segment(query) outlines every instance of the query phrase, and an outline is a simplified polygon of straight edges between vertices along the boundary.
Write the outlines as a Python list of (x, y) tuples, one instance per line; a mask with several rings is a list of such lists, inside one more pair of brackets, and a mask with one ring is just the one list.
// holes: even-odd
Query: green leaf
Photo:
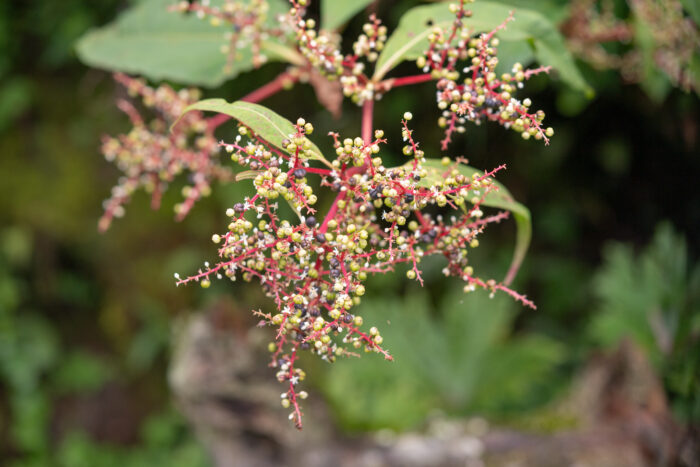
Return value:
[[(206, 99), (193, 104), (186, 108), (182, 115), (192, 110), (211, 111), (225, 114), (237, 120), (251, 129), (264, 140), (286, 152), (286, 148), (281, 142), (297, 132), (294, 125), (288, 120), (271, 110), (261, 105), (240, 101), (229, 103), (222, 99)], [(311, 142), (311, 159), (321, 161), (329, 165), (319, 149), (315, 144)], [(172, 125), (177, 125), (179, 120)]]
[[(510, 22), (505, 29), (496, 33), (503, 43), (513, 41), (520, 42), (525, 41), (531, 47), (534, 58), (542, 65), (550, 65), (557, 71), (561, 79), (574, 89), (590, 94), (592, 90), (585, 82), (555, 25), (545, 16), (535, 11), (519, 7), (514, 13), (515, 21)], [(389, 38), (378, 60), (373, 78), (376, 82), (381, 79), (392, 69), (404, 60), (413, 60), (424, 54), (429, 48), (428, 36), (434, 27), (449, 27), (456, 16), (450, 12), (445, 2), (432, 5), (418, 6), (408, 11), (401, 19), (398, 27)], [(496, 2), (480, 1), (469, 6), (473, 13), (472, 17), (463, 20), (475, 33), (491, 31), (503, 22), (514, 8)]]
[(528, 334), (505, 342), (495, 342), (482, 360), (482, 365), (486, 370), (482, 371), (471, 404), (475, 411), (504, 415), (508, 413), (522, 413), (523, 411), (546, 402), (556, 391), (556, 382), (554, 370), (564, 359), (566, 350), (564, 345), (544, 335)]
[(534, 51), (532, 45), (527, 41), (501, 41), (501, 42), (498, 48), (498, 55), (499, 61), (495, 71), (499, 74), (510, 72), (514, 63), (520, 63), (524, 66), (527, 66), (535, 61)]
[(524, 9), (535, 11), (546, 17), (550, 21), (555, 24), (559, 24), (567, 20), (570, 15), (570, 2), (567, 0), (540, 0), (536, 1), (528, 0), (497, 0), (497, 2), (509, 8), (518, 12)]
[[(200, 20), (193, 15), (167, 11), (175, 2), (171, 0), (143, 0), (125, 12), (115, 21), (104, 27), (88, 32), (77, 43), (76, 48), (79, 58), (85, 63), (93, 67), (142, 75), (155, 81), (172, 80), (179, 83), (214, 87), (242, 72), (251, 70), (253, 66), (250, 48), (246, 47), (239, 50), (241, 57), (234, 62), (230, 73), (225, 73), (226, 55), (219, 50), (226, 42), (224, 35), (228, 28), (212, 26), (207, 20)], [(294, 51), (278, 43), (263, 43), (263, 51), (270, 61), (279, 60), (291, 60), (297, 55)], [(286, 2), (282, 0), (267, 0), (270, 4), (269, 20), (273, 21)]]
[(482, 291), (466, 295), (458, 289), (445, 296), (441, 308), (442, 324), (439, 334), (447, 343), (448, 351), (444, 357), (451, 368), (450, 377), (440, 382), (441, 391), (455, 407), (469, 403), (479, 387), (483, 385), (482, 380), (485, 373), (490, 373), (494, 370), (485, 365), (485, 358), (502, 344), (513, 317), (513, 301), (508, 297), (500, 296), (490, 299), (488, 294)]
[[(513, 408), (519, 411), (544, 402), (551, 393), (553, 371), (565, 355), (561, 344), (543, 335), (529, 334), (517, 338), (510, 334), (515, 313), (515, 303), (502, 293), (490, 298), (486, 290), (465, 294), (459, 289), (449, 289), (437, 306), (422, 289), (416, 289), (403, 298), (374, 297), (362, 302), (360, 311), (368, 326), (377, 325), (384, 339), (384, 344), (395, 358), (389, 363), (376, 354), (359, 359), (340, 359), (332, 365), (320, 385), (341, 425), (354, 429), (392, 428), (406, 430), (419, 424), (431, 410), (439, 409), (454, 415), (469, 413), (506, 413)], [(351, 388), (353, 397), (346, 397)]]
[[(319, 386), (326, 395), (335, 415), (342, 426), (355, 430), (374, 430), (382, 428), (404, 430), (414, 427), (424, 419), (431, 409), (439, 404), (436, 379), (443, 381), (450, 378), (449, 367), (440, 359), (445, 355), (444, 340), (440, 334), (440, 330), (428, 317), (429, 304), (424, 293), (421, 291), (403, 299), (376, 298), (362, 303), (362, 314), (368, 325), (377, 325), (396, 360), (389, 362), (378, 355), (368, 355), (362, 358), (342, 358), (334, 363)], [(352, 397), (348, 397), (348, 389), (352, 389)]]
[(321, 28), (329, 30), (333, 30), (338, 28), (371, 3), (374, 0), (321, 0)]
[[(510, 267), (504, 282), (508, 284), (513, 280), (527, 252), (529, 245), (532, 231), (530, 211), (523, 205), (516, 201), (504, 185), (494, 180), (493, 184), (499, 189), (490, 192), (484, 197), (482, 205), (510, 211), (515, 220), (517, 230), (515, 248)], [(438, 181), (443, 179), (442, 175), (448, 168), (443, 165), (440, 159), (427, 159), (422, 165), (427, 172), (427, 176), (421, 179), (418, 185), (428, 188)], [(474, 173), (481, 175), (483, 172), (464, 164), (458, 164), (457, 169), (460, 174), (471, 178)], [(409, 170), (413, 167), (411, 161), (403, 166)]]
[[(684, 238), (673, 231), (670, 225), (664, 223), (658, 227), (652, 243), (637, 256), (630, 245), (612, 243), (603, 250), (603, 265), (593, 278), (593, 289), (599, 301), (598, 312), (591, 321), (590, 332), (596, 342), (605, 346), (615, 346), (623, 337), (631, 337), (647, 352), (653, 362), (658, 365), (672, 358), (672, 349), (681, 349), (691, 344), (692, 336), (685, 333), (691, 329), (691, 316), (697, 313), (700, 296), (694, 286), (688, 270), (688, 251)], [(686, 356), (681, 352), (680, 360)]]

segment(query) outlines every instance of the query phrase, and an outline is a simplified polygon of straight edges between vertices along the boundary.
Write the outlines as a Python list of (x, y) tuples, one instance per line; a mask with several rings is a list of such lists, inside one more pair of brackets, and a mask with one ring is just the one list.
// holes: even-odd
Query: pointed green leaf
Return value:
[(374, 0), (321, 0), (321, 28), (329, 30), (333, 30), (341, 26), (373, 1)]
[[(286, 147), (282, 144), (283, 140), (288, 139), (297, 132), (294, 125), (288, 120), (271, 110), (261, 105), (240, 101), (229, 103), (222, 99), (206, 99), (198, 102), (186, 108), (183, 114), (193, 110), (208, 111), (226, 114), (250, 128), (260, 137), (271, 144), (286, 152)], [(315, 144), (311, 142), (311, 159), (321, 161), (329, 165), (320, 150)], [(178, 125), (176, 120), (173, 126)]]

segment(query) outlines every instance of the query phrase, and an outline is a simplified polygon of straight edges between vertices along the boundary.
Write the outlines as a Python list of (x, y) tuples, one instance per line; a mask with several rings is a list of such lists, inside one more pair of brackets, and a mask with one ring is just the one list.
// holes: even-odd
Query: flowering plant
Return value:
[[(234, 202), (226, 212), (228, 226), (211, 238), (218, 247), (219, 260), (186, 277), (175, 274), (178, 286), (194, 282), (207, 289), (214, 279), (257, 281), (276, 306), (274, 312), (253, 311), (262, 324), (274, 327), (274, 339), (269, 346), (277, 378), (286, 387), (281, 399), (297, 428), (302, 426), (301, 400), (308, 394), (298, 388), (306, 375), (297, 363), (301, 352), (311, 352), (330, 362), (341, 356), (357, 356), (359, 351), (381, 353), (387, 360), (392, 358), (377, 327), (365, 328), (357, 310), (371, 275), (393, 272), (398, 265), (407, 264), (406, 278), (423, 283), (419, 264), (426, 256), (437, 255), (445, 258), (444, 274), (462, 279), (465, 293), (479, 288), (507, 294), (528, 307), (536, 307), (527, 297), (509, 288), (526, 252), (530, 235), (530, 213), (494, 178), (506, 165), (480, 171), (468, 166), (465, 158), (428, 157), (411, 128), (412, 113), (405, 112), (399, 124), (406, 164), (386, 167), (381, 148), (391, 136), (374, 126), (374, 104), (394, 88), (435, 81), (438, 125), (444, 129), (441, 150), (447, 150), (455, 134), (464, 132), (466, 123), (494, 122), (523, 136), (548, 143), (554, 132), (543, 124), (544, 112), (532, 110), (532, 100), (515, 96), (531, 76), (551, 71), (549, 66), (528, 69), (519, 62), (504, 64), (499, 53), (527, 37), (537, 59), (552, 58), (564, 80), (577, 87), (582, 81), (553, 26), (539, 14), (525, 10), (523, 23), (508, 35), (516, 14), (495, 2), (439, 4), (417, 7), (405, 14), (392, 36), (376, 15), (371, 15), (348, 55), (341, 52), (339, 35), (309, 19), (308, 0), (291, 0), (285, 9), (273, 1), (225, 1), (215, 4), (206, 1), (178, 3), (166, 15), (193, 14), (215, 28), (228, 26), (219, 53), (224, 56), (223, 73), (229, 76), (248, 61), (254, 68), (273, 58), (289, 62), (288, 70), (258, 90), (231, 104), (221, 99), (198, 100), (197, 90), (174, 90), (166, 84), (154, 89), (141, 80), (119, 73), (115, 78), (157, 114), (148, 126), (134, 106), (123, 100), (119, 104), (135, 126), (129, 134), (103, 140), (105, 158), (115, 161), (125, 174), (106, 203), (100, 229), (107, 229), (112, 218), (123, 214), (123, 205), (138, 187), (152, 192), (153, 205), (157, 207), (163, 190), (183, 171), (192, 182), (183, 189), (184, 201), (175, 207), (177, 219), (182, 219), (200, 197), (209, 195), (212, 182), (252, 180), (256, 194)], [(333, 89), (362, 107), (361, 135), (329, 134), (336, 154), (328, 158), (311, 139), (313, 124), (300, 117), (294, 123), (256, 103), (298, 81), (309, 81), (317, 89)], [(479, 237), (488, 225), (512, 216), (517, 220), (518, 232), (513, 262), (504, 281), (480, 278), (469, 260), (469, 250), (479, 246)], [(93, 33), (78, 47), (86, 61), (112, 69), (151, 72), (134, 59), (130, 67), (100, 62), (92, 56), (110, 40)], [(414, 59), (421, 74), (386, 78), (387, 73), (403, 60)], [(214, 132), (232, 119), (238, 121), (236, 137), (217, 140)], [(315, 208), (329, 192), (334, 198), (324, 215)], [(236, 173), (217, 156), (221, 151), (244, 170)], [(339, 111), (336, 101), (318, 96), (331, 111)], [(280, 202), (288, 203), (294, 214), (286, 218), (280, 209)], [(158, 78), (173, 72), (164, 66)], [(269, 18), (275, 10), (280, 14), (270, 23)]]

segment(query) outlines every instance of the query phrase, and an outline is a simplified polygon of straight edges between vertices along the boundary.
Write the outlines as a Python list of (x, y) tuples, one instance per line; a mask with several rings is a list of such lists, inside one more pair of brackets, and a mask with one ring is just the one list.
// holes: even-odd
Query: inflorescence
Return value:
[[(221, 149), (247, 171), (238, 174), (238, 179), (253, 179), (255, 194), (227, 208), (228, 228), (211, 239), (218, 247), (219, 262), (207, 264), (194, 275), (183, 278), (175, 274), (177, 285), (195, 282), (208, 289), (214, 279), (257, 281), (275, 304), (275, 313), (256, 312), (261, 324), (275, 327), (275, 340), (268, 345), (278, 380), (286, 385), (281, 404), (291, 410), (290, 419), (301, 428), (302, 412), (298, 401), (308, 395), (298, 387), (306, 375), (297, 363), (301, 352), (311, 352), (332, 363), (339, 356), (357, 356), (360, 351), (378, 353), (391, 360), (378, 328), (365, 329), (358, 309), (369, 275), (390, 273), (403, 264), (408, 279), (424, 283), (419, 265), (426, 256), (439, 255), (447, 261), (442, 273), (463, 280), (465, 293), (480, 288), (493, 292), (503, 291), (530, 308), (535, 304), (499, 281), (479, 279), (469, 261), (469, 250), (479, 246), (479, 236), (488, 224), (508, 218), (507, 211), (486, 216), (481, 208), (486, 196), (498, 189), (492, 178), (504, 165), (484, 173), (463, 170), (463, 159), (427, 159), (408, 124), (413, 115), (405, 112), (401, 130), (407, 162), (399, 167), (386, 167), (380, 153), (385, 140), (383, 130), (372, 130), (372, 103), (393, 87), (437, 80), (437, 105), (443, 112), (438, 124), (446, 129), (442, 149), (446, 149), (454, 131), (461, 132), (465, 122), (493, 121), (529, 137), (547, 142), (553, 129), (542, 127), (543, 111), (530, 112), (530, 99), (518, 100), (513, 95), (531, 75), (548, 71), (548, 67), (527, 70), (515, 63), (511, 73), (496, 74), (498, 40), (493, 34), (505, 27), (512, 16), (490, 33), (476, 35), (463, 21), (471, 15), (463, 1), (449, 6), (456, 19), (445, 28), (436, 27), (430, 32), (428, 50), (416, 61), (424, 75), (374, 81), (364, 73), (366, 64), (375, 62), (386, 41), (386, 27), (373, 15), (347, 56), (341, 53), (339, 37), (330, 31), (316, 31), (314, 20), (304, 18), (307, 0), (290, 0), (286, 30), (295, 38), (297, 50), (305, 61), (242, 100), (259, 101), (315, 69), (328, 80), (339, 81), (346, 96), (363, 107), (362, 137), (346, 138), (331, 132), (336, 156), (331, 162), (312, 152), (312, 124), (300, 118), (282, 145), (271, 144), (242, 122), (233, 141), (215, 141), (214, 130), (229, 118), (223, 114), (206, 120), (199, 111), (181, 113), (199, 98), (196, 90), (175, 91), (165, 85), (155, 89), (138, 80), (119, 75), (115, 77), (157, 114), (153, 123), (147, 126), (133, 106), (124, 100), (118, 105), (132, 118), (133, 131), (115, 138), (104, 138), (103, 151), (108, 160), (114, 160), (125, 174), (107, 202), (100, 228), (106, 229), (112, 217), (123, 214), (123, 204), (139, 186), (153, 192), (154, 205), (169, 182), (182, 172), (188, 172), (192, 183), (182, 191), (186, 199), (175, 207), (178, 218), (183, 217), (199, 197), (208, 195), (213, 180), (232, 181), (232, 171), (219, 162)], [(205, 2), (181, 2), (179, 7), (217, 24), (226, 23), (234, 28), (226, 54), (245, 44), (261, 64), (260, 43), (272, 34), (285, 35), (265, 26), (266, 1), (254, 0), (246, 6), (227, 0), (222, 7), (211, 7)], [(335, 198), (324, 218), (317, 217), (318, 190), (335, 193)], [(289, 203), (296, 217), (284, 219), (279, 203)], [(166, 129), (177, 120), (171, 132)]]
[(437, 124), (445, 130), (445, 137), (442, 141), (442, 149), (446, 150), (454, 132), (464, 132), (464, 122), (471, 121), (478, 125), (484, 120), (493, 121), (520, 133), (524, 139), (534, 138), (548, 143), (553, 131), (552, 127), (544, 129), (541, 125), (545, 115), (542, 110), (530, 113), (531, 99), (518, 100), (514, 96), (517, 90), (523, 87), (523, 82), (534, 75), (549, 71), (550, 67), (543, 67), (527, 70), (519, 63), (514, 64), (510, 73), (503, 73), (499, 76), (495, 71), (498, 64), (497, 49), (500, 40), (494, 36), (497, 31), (505, 28), (513, 18), (513, 13), (500, 25), (488, 33), (474, 36), (473, 32), (465, 23), (465, 18), (471, 17), (471, 12), (465, 9), (465, 0), (457, 4), (450, 4), (450, 11), (455, 14), (455, 19), (449, 28), (435, 27), (429, 36), (430, 47), (425, 55), (418, 58), (416, 65), (437, 80), (437, 106), (443, 112)]
[(218, 146), (214, 131), (200, 112), (188, 112), (173, 130), (169, 131), (170, 125), (177, 120), (187, 107), (200, 99), (200, 92), (195, 89), (184, 89), (177, 91), (166, 85), (155, 88), (146, 85), (144, 81), (118, 73), (114, 79), (123, 85), (131, 97), (140, 97), (145, 107), (153, 111), (155, 117), (147, 124), (134, 105), (125, 99), (118, 101), (118, 107), (129, 116), (133, 127), (128, 133), (114, 137), (104, 136), (102, 146), (102, 152), (107, 160), (115, 163), (124, 174), (112, 189), (111, 197), (104, 202), (105, 211), (99, 222), (99, 230), (106, 230), (114, 217), (123, 217), (124, 205), (135, 191), (142, 188), (151, 193), (153, 209), (159, 207), (161, 198), (169, 183), (184, 171), (190, 175), (191, 182), (182, 189), (184, 200), (175, 206), (176, 219), (184, 218), (197, 200), (211, 193), (211, 183), (216, 180), (224, 182), (233, 180), (230, 168), (221, 166)]
[[(468, 259), (468, 249), (478, 247), (478, 237), (487, 224), (507, 218), (507, 212), (485, 217), (481, 207), (482, 199), (495, 188), (491, 177), (505, 166), (469, 178), (459, 172), (459, 164), (445, 158), (441, 170), (427, 170), (425, 157), (408, 126), (411, 114), (404, 115), (402, 133), (410, 162), (400, 167), (386, 168), (378, 154), (384, 141), (384, 131), (376, 130), (369, 142), (359, 138), (341, 138), (333, 133), (337, 157), (328, 168), (317, 168), (310, 165), (308, 136), (313, 130), (312, 125), (299, 118), (295, 132), (285, 142), (285, 151), (277, 150), (242, 124), (234, 141), (220, 143), (234, 162), (254, 172), (255, 195), (234, 205), (225, 212), (230, 219), (227, 231), (213, 236), (221, 261), (187, 278), (176, 276), (178, 285), (195, 281), (207, 289), (213, 278), (248, 281), (257, 280), (276, 306), (276, 314), (256, 313), (265, 324), (275, 327), (275, 341), (270, 344), (272, 366), (278, 369), (277, 378), (288, 386), (281, 403), (292, 410), (290, 417), (300, 428), (301, 414), (298, 400), (307, 394), (297, 388), (306, 375), (297, 365), (300, 352), (311, 352), (330, 362), (339, 356), (357, 355), (356, 351), (377, 352), (391, 360), (390, 354), (382, 347), (383, 339), (378, 329), (362, 330), (363, 319), (355, 310), (366, 290), (365, 285), (368, 275), (388, 273), (401, 264), (409, 265), (405, 276), (423, 283), (419, 265), (427, 255), (441, 255), (447, 260), (443, 274), (463, 279), (467, 293), (480, 287), (491, 291), (502, 290), (528, 306), (534, 306), (529, 300), (495, 281), (478, 279)], [(321, 185), (338, 194), (322, 222), (316, 218), (314, 188), (307, 182), (310, 176), (321, 177)], [(287, 201), (299, 215), (294, 221), (282, 219), (278, 211), (280, 201)]]
[(184, 13), (192, 12), (200, 19), (207, 19), (212, 26), (228, 29), (222, 34), (225, 41), (221, 48), (221, 52), (226, 55), (227, 59), (224, 71), (228, 74), (232, 72), (235, 61), (241, 59), (241, 50), (248, 50), (252, 53), (252, 64), (257, 68), (268, 61), (268, 57), (263, 51), (262, 43), (270, 38), (285, 36), (285, 30), (278, 26), (270, 26), (275, 23), (269, 19), (270, 11), (269, 3), (264, 0), (251, 0), (244, 2), (233, 0), (224, 0), (220, 6), (212, 5), (210, 0), (202, 0), (198, 2), (190, 2), (182, 0), (173, 9)]

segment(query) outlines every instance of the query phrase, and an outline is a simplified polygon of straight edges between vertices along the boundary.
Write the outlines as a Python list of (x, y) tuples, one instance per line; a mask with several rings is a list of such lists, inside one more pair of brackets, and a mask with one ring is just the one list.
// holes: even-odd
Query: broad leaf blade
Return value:
[[(171, 0), (143, 0), (125, 12), (114, 22), (104, 27), (88, 32), (77, 43), (76, 48), (79, 58), (85, 63), (94, 67), (142, 75), (156, 81), (167, 79), (180, 83), (213, 87), (238, 74), (254, 68), (250, 48), (239, 49), (241, 57), (233, 63), (230, 73), (225, 73), (226, 55), (221, 52), (221, 46), (227, 43), (224, 34), (227, 30), (225, 26), (214, 27), (206, 20), (200, 20), (193, 15), (167, 11), (175, 2)], [(270, 43), (273, 47), (263, 50), (270, 60), (285, 60), (283, 46)], [(282, 0), (271, 0), (269, 16), (274, 17), (283, 4)]]
[(374, 0), (321, 0), (321, 28), (329, 30), (334, 30), (342, 25), (372, 2)]
[[(285, 151), (286, 147), (281, 143), (297, 132), (294, 125), (288, 120), (271, 110), (261, 105), (240, 101), (229, 103), (222, 99), (208, 99), (197, 102), (186, 108), (183, 114), (193, 110), (218, 112), (228, 115), (250, 128), (259, 136), (271, 144)], [(319, 149), (315, 144), (311, 142), (311, 159), (327, 162)], [(177, 125), (176, 121), (173, 126)]]
[[(490, 192), (483, 198), (482, 205), (505, 210), (511, 212), (516, 223), (516, 238), (514, 254), (504, 282), (508, 284), (513, 280), (528, 250), (532, 232), (530, 211), (523, 205), (515, 200), (506, 187), (494, 179), (493, 184), (499, 189)], [(427, 159), (422, 165), (427, 172), (427, 176), (421, 179), (419, 186), (429, 187), (439, 180), (443, 180), (443, 174), (448, 170), (455, 167), (454, 164), (448, 167), (444, 166), (439, 159)], [(470, 178), (476, 173), (480, 174), (484, 173), (464, 164), (458, 164), (456, 167), (460, 174)], [(412, 162), (403, 166), (409, 171), (412, 167)]]
[[(515, 20), (509, 23), (506, 28), (496, 33), (502, 42), (526, 41), (532, 45), (534, 58), (542, 65), (550, 65), (558, 72), (561, 79), (574, 89), (590, 94), (591, 90), (583, 78), (555, 25), (543, 15), (535, 11), (519, 7), (514, 14)], [(432, 5), (414, 7), (403, 15), (397, 28), (391, 35), (377, 61), (374, 80), (380, 80), (392, 69), (404, 60), (413, 60), (424, 54), (429, 48), (428, 36), (434, 27), (450, 27), (456, 16), (450, 12), (445, 2)], [(514, 8), (500, 3), (481, 0), (469, 6), (473, 13), (472, 17), (464, 19), (464, 23), (475, 33), (491, 31), (503, 22)], [(502, 64), (508, 66), (513, 64)]]

